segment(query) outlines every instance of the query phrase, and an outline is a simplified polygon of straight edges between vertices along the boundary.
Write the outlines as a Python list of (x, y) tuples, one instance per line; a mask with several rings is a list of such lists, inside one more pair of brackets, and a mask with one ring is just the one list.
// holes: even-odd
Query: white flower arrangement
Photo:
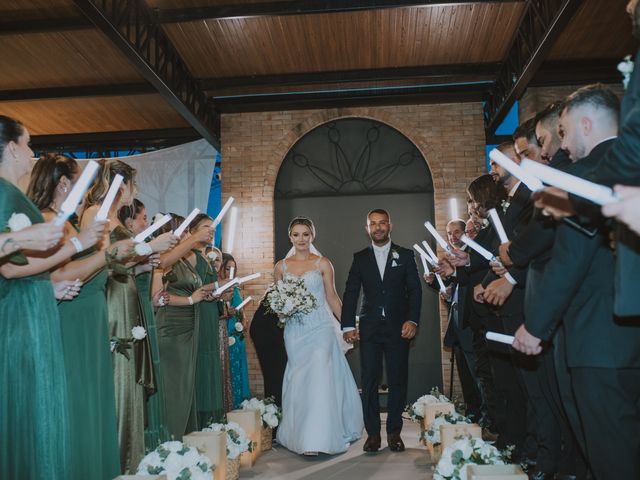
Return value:
[(22, 230), (31, 226), (32, 224), (29, 218), (26, 214), (22, 213), (13, 213), (8, 221), (8, 227), (11, 232), (17, 232)]
[(423, 418), (424, 410), (424, 406), (428, 404), (441, 403), (450, 403), (450, 400), (444, 395), (440, 393), (438, 387), (433, 387), (431, 393), (418, 398), (414, 403), (406, 408), (406, 411), (409, 415), (411, 420), (415, 422), (420, 422)]
[(227, 458), (231, 460), (238, 458), (243, 453), (247, 451), (252, 451), (253, 447), (243, 428), (238, 424), (234, 422), (230, 422), (226, 423), (214, 423), (203, 429), (202, 431), (224, 431), (227, 435)]
[(435, 446), (439, 445), (441, 443), (440, 432), (440, 425), (453, 425), (463, 423), (470, 424), (472, 423), (470, 419), (458, 413), (448, 414), (443, 414), (441, 413), (436, 415), (436, 417), (426, 430), (421, 434), (421, 438), (431, 443)]
[(631, 60), (631, 55), (627, 55), (617, 66), (618, 71), (623, 74), (623, 86), (626, 91), (632, 74), (634, 69), (634, 63), (632, 59)]
[(142, 242), (141, 243), (137, 243), (134, 248), (136, 255), (144, 257), (147, 256), (151, 255), (153, 252), (152, 248), (148, 243)]
[(182, 442), (176, 441), (169, 441), (160, 445), (153, 451), (147, 454), (141, 461), (138, 467), (137, 474), (142, 475), (157, 475), (162, 474), (166, 475), (169, 480), (210, 480), (212, 477), (213, 466), (207, 457), (199, 453), (197, 449), (185, 446)]
[(244, 400), (241, 404), (241, 408), (244, 410), (252, 410), (259, 411), (261, 416), (262, 424), (264, 428), (274, 428), (278, 426), (282, 416), (281, 409), (275, 404), (275, 400), (273, 397), (269, 397), (262, 400), (256, 398), (252, 398), (249, 400)]
[(228, 338), (228, 342), (229, 346), (231, 346), (235, 345), (236, 341), (235, 337), (233, 336), (229, 336)]
[(482, 465), (504, 465), (511, 455), (511, 450), (501, 452), (495, 447), (478, 438), (472, 438), (468, 437), (459, 439), (449, 446), (444, 449), (437, 465), (433, 476), (434, 480), (467, 480), (467, 465), (473, 464)]
[(316, 298), (308, 291), (302, 278), (287, 277), (277, 282), (269, 288), (266, 296), (269, 307), (271, 311), (279, 316), (281, 326), (287, 325), (287, 323), (313, 311), (318, 305)]

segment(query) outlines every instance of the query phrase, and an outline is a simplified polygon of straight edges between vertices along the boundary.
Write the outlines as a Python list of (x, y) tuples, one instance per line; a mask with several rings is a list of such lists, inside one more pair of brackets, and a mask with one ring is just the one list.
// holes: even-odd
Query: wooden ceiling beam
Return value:
[(493, 135), (508, 113), (513, 105), (523, 94), (558, 38), (578, 9), (582, 4), (582, 0), (538, 0), (527, 2), (520, 24), (514, 36), (514, 40), (507, 54), (493, 88), (489, 94), (485, 106), (485, 127), (487, 136)]
[(162, 28), (153, 24), (151, 12), (144, 2), (137, 0), (73, 0), (80, 9), (111, 41), (128, 59), (137, 70), (178, 113), (204, 138), (216, 148), (220, 149), (220, 118), (209, 99), (199, 88), (186, 65)]

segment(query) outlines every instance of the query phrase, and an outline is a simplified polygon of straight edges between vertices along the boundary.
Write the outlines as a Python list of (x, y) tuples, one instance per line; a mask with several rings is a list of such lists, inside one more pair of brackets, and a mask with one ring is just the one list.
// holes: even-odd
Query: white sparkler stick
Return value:
[[(462, 235), (461, 240), (463, 242), (482, 256), (489, 261), (496, 263), (502, 266), (502, 264), (499, 259), (495, 257), (492, 253), (476, 242), (468, 237), (467, 235)], [(513, 286), (518, 283), (508, 272), (503, 275)]]
[(611, 188), (604, 186), (541, 164), (530, 160), (523, 160), (522, 167), (526, 172), (535, 176), (545, 183), (586, 199), (591, 201), (599, 205), (605, 205), (620, 200)]
[(166, 214), (157, 221), (142, 232), (134, 237), (134, 241), (138, 243), (142, 242), (153, 233), (161, 227), (170, 221), (172, 217), (168, 214)]
[(509, 172), (521, 181), (532, 191), (536, 191), (543, 188), (542, 182), (535, 176), (528, 172), (520, 165), (516, 163), (497, 149), (493, 149), (490, 153), (490, 158)]
[(59, 214), (53, 222), (57, 225), (62, 225), (76, 210), (96, 175), (99, 168), (99, 164), (91, 159), (85, 166), (80, 176), (77, 180), (66, 198), (61, 205)]
[(252, 300), (252, 298), (253, 297), (249, 296), (241, 302), (238, 306), (234, 307), (236, 311), (238, 311), (240, 310)]
[(194, 209), (186, 218), (174, 232), (175, 237), (180, 237), (184, 232), (188, 226), (192, 223), (193, 219), (201, 212), (198, 208), (194, 208)]
[(505, 230), (496, 210), (491, 208), (488, 213), (491, 220), (500, 240), (502, 244), (506, 243), (509, 241)]
[(95, 217), (96, 220), (106, 220), (109, 212), (117, 194), (124, 179), (122, 175), (116, 174), (104, 199), (102, 204)]
[(450, 198), (449, 202), (450, 206), (450, 219), (457, 219), (458, 217), (458, 208), (457, 199), (455, 198)]
[(234, 285), (238, 283), (238, 278), (236, 278), (231, 280), (222, 286), (221, 286), (215, 290), (214, 290), (213, 294), (215, 297), (219, 297), (223, 292)]
[(486, 331), (486, 339), (505, 344), (512, 345), (515, 339), (515, 337), (510, 335), (507, 335), (490, 331)]
[(448, 244), (431, 223), (431, 222), (427, 221), (424, 225), (431, 234), (436, 240), (443, 250), (444, 250), (448, 253), (452, 253)]
[[(434, 268), (438, 266), (422, 249), (419, 245), (415, 244), (414, 243), (413, 247), (420, 255), (422, 262), (425, 274), (429, 274), (430, 272), (428, 268), (427, 263), (428, 262), (432, 264)], [(441, 292), (446, 293), (446, 288), (442, 279), (440, 275), (434, 272), (435, 275), (440, 287)]]
[(426, 251), (431, 259), (437, 264), (439, 263), (439, 260), (436, 254), (431, 247), (426, 241), (422, 241), (422, 245), (424, 246)]
[(236, 280), (239, 285), (243, 284), (260, 277), (262, 273), (258, 272), (242, 277), (238, 277)]
[(219, 213), (214, 220), (212, 224), (212, 228), (216, 228), (221, 222), (223, 218), (233, 203), (234, 201), (234, 197), (229, 197), (229, 198)]

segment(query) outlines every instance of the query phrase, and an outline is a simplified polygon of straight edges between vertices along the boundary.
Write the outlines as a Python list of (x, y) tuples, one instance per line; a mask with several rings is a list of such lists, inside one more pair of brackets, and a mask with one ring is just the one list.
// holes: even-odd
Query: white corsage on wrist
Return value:
[(135, 253), (139, 256), (147, 256), (152, 255), (153, 251), (150, 245), (147, 243), (142, 242), (135, 245)]
[(8, 226), (11, 232), (17, 232), (22, 230), (31, 226), (32, 224), (29, 218), (26, 214), (22, 213), (13, 213), (8, 221)]

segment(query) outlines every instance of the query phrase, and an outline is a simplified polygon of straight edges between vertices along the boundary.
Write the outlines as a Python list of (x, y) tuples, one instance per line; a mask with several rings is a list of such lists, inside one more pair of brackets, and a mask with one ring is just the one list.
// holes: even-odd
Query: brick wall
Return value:
[[(326, 122), (345, 117), (366, 117), (385, 123), (398, 130), (416, 145), (423, 155), (432, 174), (435, 192), (436, 227), (443, 233), (447, 219), (448, 197), (455, 196), (463, 200), (466, 187), (470, 180), (485, 172), (485, 142), (481, 103), (465, 103), (461, 104), (416, 105), (233, 114), (225, 114), (222, 118), (222, 194), (224, 202), (230, 196), (235, 197), (240, 211), (239, 219), (241, 227), (237, 235), (234, 254), (239, 264), (239, 275), (244, 275), (251, 271), (272, 271), (274, 263), (274, 188), (279, 167), (287, 152), (305, 133)], [(247, 336), (247, 344), (250, 384), (254, 394), (261, 395), (263, 391), (263, 380), (253, 346)], [(244, 293), (259, 299), (272, 278), (271, 273), (248, 285)], [(450, 372), (449, 353), (443, 350), (443, 378), (447, 385)], [(441, 308), (441, 332), (443, 336), (446, 325), (446, 310)], [(245, 310), (249, 318), (253, 315), (255, 303)], [(460, 391), (458, 382), (455, 390)]]

